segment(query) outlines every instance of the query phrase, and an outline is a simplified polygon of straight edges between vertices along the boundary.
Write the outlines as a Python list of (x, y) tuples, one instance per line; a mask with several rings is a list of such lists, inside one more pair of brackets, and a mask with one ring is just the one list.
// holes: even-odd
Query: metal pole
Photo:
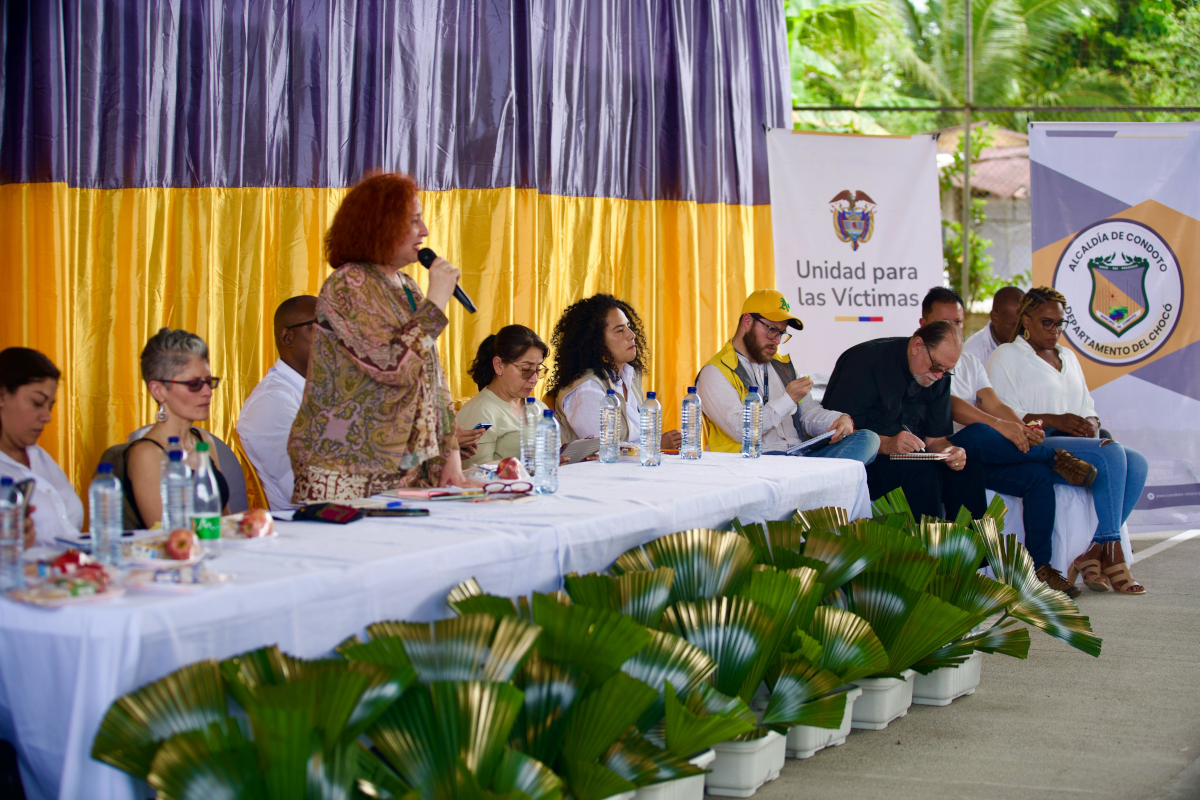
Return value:
[(973, 37), (972, 0), (964, 0), (964, 122), (963, 143), (964, 151), (962, 185), (961, 246), (962, 251), (960, 281), (960, 293), (965, 302), (969, 302), (969, 283), (970, 263), (969, 237), (971, 220), (971, 200), (970, 183), (971, 161), (971, 134), (973, 91), (973, 74), (972, 41)]

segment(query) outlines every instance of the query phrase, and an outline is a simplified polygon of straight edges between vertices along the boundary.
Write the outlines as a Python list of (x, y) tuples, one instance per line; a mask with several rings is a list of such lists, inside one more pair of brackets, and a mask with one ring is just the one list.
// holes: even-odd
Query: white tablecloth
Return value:
[(747, 521), (784, 518), (794, 510), (834, 505), (848, 509), (853, 517), (870, 515), (864, 467), (855, 461), (775, 457), (747, 460), (738, 455), (708, 453), (698, 463), (667, 456), (659, 468), (644, 468), (631, 461), (614, 464), (584, 463), (561, 468), (559, 492), (523, 503), (440, 503), (429, 518), (370, 518), (344, 526), (310, 523), (278, 523), (280, 537), (227, 549), (212, 566), (237, 576), (233, 584), (188, 595), (132, 594), (107, 602), (50, 611), (0, 600), (0, 735), (17, 745), (29, 798), (133, 798), (148, 795), (146, 786), (90, 758), (91, 745), (103, 715), (115, 698), (200, 658), (224, 658), (274, 642), (298, 657), (318, 657), (374, 621), (389, 619), (428, 620), (448, 615), (444, 600), (450, 587), (472, 576), (489, 592), (505, 596), (557, 589), (564, 573), (602, 570), (627, 549), (669, 533), (693, 527), (721, 527), (737, 516)]

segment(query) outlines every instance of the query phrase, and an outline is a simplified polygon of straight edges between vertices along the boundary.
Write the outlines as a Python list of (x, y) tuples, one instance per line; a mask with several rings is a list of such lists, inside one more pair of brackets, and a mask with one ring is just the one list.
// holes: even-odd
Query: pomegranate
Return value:
[(508, 457), (499, 462), (496, 475), (499, 480), (519, 480), (521, 476), (520, 471), (520, 463), (516, 457)]
[(164, 547), (165, 553), (168, 558), (176, 560), (188, 560), (196, 556), (199, 551), (198, 540), (192, 531), (185, 529), (175, 529), (168, 534)]
[(249, 538), (269, 536), (273, 534), (273, 520), (268, 511), (260, 508), (247, 510), (238, 522), (238, 529), (242, 536)]

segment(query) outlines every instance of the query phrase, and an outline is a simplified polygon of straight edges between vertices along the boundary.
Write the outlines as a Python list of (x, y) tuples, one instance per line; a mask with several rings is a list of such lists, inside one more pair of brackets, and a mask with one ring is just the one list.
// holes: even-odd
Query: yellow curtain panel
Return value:
[[(288, 296), (317, 293), (329, 269), (323, 258), (323, 236), (346, 189), (254, 188), (76, 190), (61, 183), (0, 185), (0, 254), (5, 290), (0, 296), (0, 343), (35, 347), (50, 356), (63, 372), (54, 420), (39, 442), (60, 462), (83, 496), (101, 451), (152, 420), (154, 408), (140, 376), (138, 358), (145, 341), (161, 326), (180, 327), (200, 334), (209, 345), (213, 373), (225, 379), (215, 394), (209, 430), (229, 440), (242, 402), (275, 359), (271, 322), (275, 307)], [(422, 197), (432, 247), (464, 270), (463, 286), (480, 307), (476, 316), (451, 307), (451, 325), (441, 342), (443, 360), (455, 397), (469, 397), (477, 391), (465, 374), (480, 340), (506, 323), (526, 324), (548, 341), (555, 322), (566, 305), (598, 291), (610, 292), (632, 303), (644, 320), (653, 357), (645, 387), (662, 393), (668, 426), (678, 425), (678, 403), (701, 365), (728, 337), (745, 294), (774, 280), (769, 206), (554, 196), (523, 188), (426, 191)]]

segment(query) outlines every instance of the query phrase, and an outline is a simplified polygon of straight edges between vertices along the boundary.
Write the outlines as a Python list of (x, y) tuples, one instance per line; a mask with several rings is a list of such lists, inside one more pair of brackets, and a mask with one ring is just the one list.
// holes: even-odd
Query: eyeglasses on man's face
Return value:
[(284, 326), (285, 328), (290, 330), (312, 325), (318, 321), (314, 318), (303, 322), (292, 325)]
[(936, 362), (932, 355), (928, 345), (924, 344), (928, 358), (930, 362), (930, 372), (940, 374), (944, 377), (953, 376), (954, 372), (953, 368), (944, 367)]
[(766, 336), (768, 341), (775, 342), (782, 344), (790, 340), (791, 334), (785, 332), (786, 328), (782, 329), (776, 328), (760, 317), (756, 316), (754, 318), (755, 322), (762, 324), (766, 331)]
[(199, 393), (205, 385), (215, 390), (218, 386), (222, 378), (211, 376), (203, 378), (196, 378), (185, 381), (173, 380), (160, 380), (159, 382), (165, 384), (176, 384), (185, 386), (191, 393)]

